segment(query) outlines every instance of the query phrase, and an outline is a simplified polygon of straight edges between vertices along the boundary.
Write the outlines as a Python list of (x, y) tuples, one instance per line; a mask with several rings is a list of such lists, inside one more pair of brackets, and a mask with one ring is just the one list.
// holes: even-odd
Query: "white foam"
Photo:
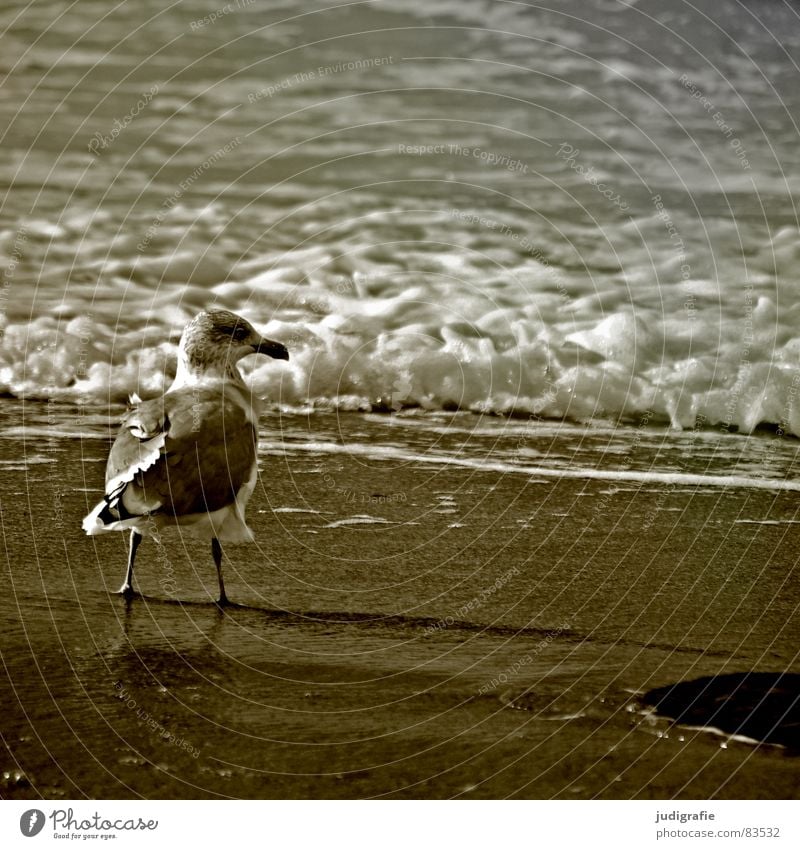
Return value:
[(262, 440), (258, 449), (264, 454), (278, 456), (294, 453), (307, 453), (325, 455), (345, 455), (381, 460), (456, 467), (507, 474), (519, 474), (542, 482), (552, 479), (573, 479), (647, 483), (673, 487), (752, 489), (776, 491), (800, 491), (800, 480), (787, 480), (741, 475), (710, 475), (676, 472), (660, 472), (625, 469), (605, 470), (584, 467), (554, 468), (543, 466), (493, 461), (485, 458), (448, 455), (429, 451), (423, 454), (392, 446), (351, 443), (344, 445), (331, 442), (311, 440), (305, 443), (287, 443)]
[(800, 524), (800, 520), (767, 520), (737, 519), (732, 523), (737, 524), (771, 525), (785, 525)]
[(398, 524), (384, 518), (365, 515), (359, 515), (350, 518), (339, 520), (329, 523), (324, 526), (325, 529), (332, 529), (360, 525), (389, 524)]
[[(552, 278), (523, 254), (503, 271), (488, 277), (480, 257), (452, 246), (454, 220), (438, 220), (430, 237), (443, 243), (441, 251), (426, 254), (427, 262), (448, 269), (458, 260), (460, 275), (403, 272), (409, 249), (383, 247), (364, 257), (351, 257), (353, 268), (345, 278), (324, 248), (304, 248), (285, 255), (267, 254), (227, 270), (228, 281), (213, 287), (218, 304), (242, 312), (265, 333), (286, 343), (291, 353), (289, 363), (254, 356), (242, 365), (258, 394), (283, 409), (397, 410), (416, 406), (433, 412), (451, 408), (476, 412), (519, 413), (554, 419), (642, 419), (691, 429), (699, 416), (705, 425), (729, 424), (748, 434), (761, 423), (779, 424), (787, 432), (800, 434), (800, 404), (793, 404), (800, 357), (800, 336), (794, 311), (776, 307), (777, 295), (769, 280), (750, 294), (752, 338), (743, 343), (743, 313), (722, 303), (705, 309), (700, 301), (691, 322), (686, 321), (687, 286), (698, 299), (708, 294), (698, 280), (654, 292), (655, 302), (635, 308), (620, 301), (609, 280), (594, 281), (599, 289), (578, 295), (587, 282), (573, 279), (569, 307), (550, 291)], [(124, 316), (115, 297), (99, 304), (91, 316), (80, 314), (80, 292), (61, 318), (50, 313), (28, 321), (9, 321), (0, 344), (0, 390), (22, 397), (124, 402), (132, 391), (146, 397), (164, 390), (174, 374), (176, 338), (183, 324), (211, 298), (204, 283), (179, 284), (196, 267), (191, 248), (202, 234), (189, 227), (180, 238), (187, 243), (179, 256), (166, 252), (148, 265), (159, 280), (157, 299), (147, 282), (127, 284)], [(800, 232), (780, 230), (762, 252), (790, 251)], [(209, 281), (225, 273), (223, 258), (205, 254), (201, 267)], [(389, 214), (371, 216), (372, 225), (396, 223)], [(484, 238), (502, 243), (504, 238), (491, 230)], [(123, 272), (126, 260), (116, 259), (115, 273)]]
[(91, 439), (108, 440), (108, 432), (102, 433), (84, 429), (61, 427), (12, 426), (11, 426), (0, 430), (0, 438), (15, 439), (62, 438), (78, 439), (82, 440)]

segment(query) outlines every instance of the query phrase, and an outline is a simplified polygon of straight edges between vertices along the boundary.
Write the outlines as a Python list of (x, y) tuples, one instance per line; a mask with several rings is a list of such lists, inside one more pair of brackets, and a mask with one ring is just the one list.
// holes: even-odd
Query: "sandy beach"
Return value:
[[(82, 418), (82, 437), (71, 434), (68, 410), (7, 402), (0, 453), (3, 482), (2, 652), (5, 692), (0, 792), (4, 798), (399, 798), (795, 798), (800, 792), (796, 731), (784, 732), (789, 745), (757, 745), (722, 734), (674, 725), (644, 702), (647, 690), (733, 672), (796, 672), (796, 494), (766, 489), (624, 482), (630, 463), (613, 451), (637, 431), (567, 427), (527, 424), (526, 446), (548, 447), (546, 464), (582, 451), (587, 470), (592, 456), (624, 479), (618, 482), (457, 467), (438, 460), (402, 460), (359, 454), (356, 446), (378, 441), (411, 451), (421, 439), (414, 424), (358, 415), (267, 418), (262, 429), (261, 479), (248, 512), (258, 545), (230, 548), (226, 572), (229, 595), (239, 606), (220, 612), (212, 603), (216, 576), (206, 547), (171, 534), (143, 543), (136, 577), (142, 596), (128, 605), (114, 594), (124, 572), (125, 536), (86, 539), (77, 520), (99, 491), (113, 413)], [(458, 443), (461, 459), (475, 458), (488, 430), (497, 454), (515, 423), (456, 416), (439, 420), (438, 447)], [(792, 439), (705, 434), (705, 457), (717, 446), (746, 443), (744, 453), (717, 462), (716, 473), (731, 475), (766, 450), (779, 459), (797, 450)], [(666, 457), (685, 446), (686, 436), (649, 428)]]

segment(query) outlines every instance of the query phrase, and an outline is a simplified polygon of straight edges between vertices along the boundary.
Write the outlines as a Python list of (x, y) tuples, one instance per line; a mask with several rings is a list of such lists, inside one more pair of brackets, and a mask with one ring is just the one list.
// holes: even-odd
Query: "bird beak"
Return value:
[(264, 338), (261, 338), (253, 347), (255, 352), (267, 355), (275, 359), (289, 360), (289, 354), (287, 349), (282, 343)]

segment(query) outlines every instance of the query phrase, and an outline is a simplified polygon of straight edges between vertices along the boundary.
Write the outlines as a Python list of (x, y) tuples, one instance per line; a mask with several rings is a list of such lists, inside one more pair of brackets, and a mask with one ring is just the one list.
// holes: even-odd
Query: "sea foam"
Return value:
[[(306, 247), (234, 261), (226, 272), (223, 250), (188, 259), (191, 251), (164, 252), (142, 264), (107, 259), (99, 270), (113, 282), (102, 299), (95, 288), (91, 309), (86, 309), (86, 285), (68, 287), (54, 304), (31, 321), (11, 312), (5, 317), (0, 350), (0, 390), (18, 397), (122, 403), (132, 391), (147, 398), (165, 390), (174, 375), (177, 341), (183, 324), (202, 307), (216, 305), (241, 312), (266, 334), (287, 344), (291, 357), (288, 364), (254, 357), (242, 363), (246, 376), (259, 395), (278, 408), (398, 411), (408, 407), (533, 416), (550, 419), (604, 419), (668, 423), (675, 429), (722, 425), (747, 433), (768, 422), (789, 433), (800, 434), (800, 408), (794, 402), (800, 381), (800, 308), (776, 309), (774, 280), (740, 285), (735, 309), (719, 300), (719, 288), (698, 279), (660, 289), (657, 309), (648, 291), (637, 305), (619, 296), (608, 281), (590, 288), (581, 273), (559, 270), (519, 248), (501, 268), (482, 259), (503, 240), (483, 234), (482, 249), (452, 244), (421, 252), (418, 245), (375, 246), (343, 256), (328, 246)], [(793, 250), (800, 234), (781, 230), (763, 250), (773, 264)], [(434, 237), (452, 237), (453, 217), (431, 214), (427, 223)], [(184, 244), (202, 235), (194, 226), (180, 230)], [(372, 227), (392, 216), (371, 216)]]

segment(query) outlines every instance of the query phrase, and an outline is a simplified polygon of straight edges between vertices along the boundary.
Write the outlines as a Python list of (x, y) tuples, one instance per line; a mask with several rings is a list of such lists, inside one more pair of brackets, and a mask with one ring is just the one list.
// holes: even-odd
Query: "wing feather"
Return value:
[(239, 490), (250, 478), (256, 459), (256, 430), (246, 411), (232, 394), (217, 390), (200, 390), (192, 388), (180, 390), (142, 404), (126, 417), (110, 453), (106, 473), (106, 502), (118, 519), (147, 514), (164, 514), (175, 516), (214, 511), (233, 503)]

